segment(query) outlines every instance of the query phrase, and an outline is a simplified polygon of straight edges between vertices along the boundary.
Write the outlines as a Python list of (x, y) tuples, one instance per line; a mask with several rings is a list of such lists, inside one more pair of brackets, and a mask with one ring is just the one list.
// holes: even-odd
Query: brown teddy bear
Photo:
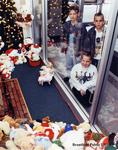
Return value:
[(30, 122), (31, 121), (26, 118), (18, 118), (14, 119), (8, 115), (6, 115), (3, 117), (3, 121), (4, 121), (8, 122), (10, 127), (19, 128), (20, 125), (25, 123), (29, 124)]
[(3, 119), (3, 121), (4, 121), (8, 122), (10, 127), (18, 128), (19, 127), (19, 123), (16, 121), (18, 120), (16, 120), (11, 117), (7, 115), (5, 115)]

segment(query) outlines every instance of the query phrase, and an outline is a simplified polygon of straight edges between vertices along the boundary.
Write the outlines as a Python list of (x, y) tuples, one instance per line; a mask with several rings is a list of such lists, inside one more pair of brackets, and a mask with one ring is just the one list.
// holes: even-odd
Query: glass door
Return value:
[[(118, 108), (117, 110), (118, 102), (118, 73), (117, 75), (118, 69), (118, 54), (115, 50), (114, 48), (113, 57), (111, 62), (111, 66), (109, 72), (108, 70), (108, 75), (107, 80), (105, 84), (105, 89), (102, 91), (104, 91), (102, 96), (101, 99), (102, 103), (101, 101), (101, 106), (99, 111), (98, 114), (96, 122), (102, 130), (108, 133), (112, 133), (113, 132), (117, 133), (118, 129)], [(118, 43), (116, 43), (117, 44), (118, 46)]]
[(114, 1), (111, 8), (113, 10), (110, 16), (108, 24), (108, 28), (104, 45), (104, 51), (99, 70), (98, 82), (97, 83), (96, 92), (94, 96), (94, 104), (92, 108), (92, 110), (90, 114), (90, 118), (91, 122), (95, 123), (99, 126), (102, 131), (108, 134), (113, 132), (117, 132), (118, 130), (118, 112), (117, 108), (118, 102), (118, 83), (118, 73), (117, 75), (118, 69), (118, 51), (117, 53), (118, 45), (117, 39), (118, 33), (118, 7), (116, 6), (115, 5), (115, 1)]

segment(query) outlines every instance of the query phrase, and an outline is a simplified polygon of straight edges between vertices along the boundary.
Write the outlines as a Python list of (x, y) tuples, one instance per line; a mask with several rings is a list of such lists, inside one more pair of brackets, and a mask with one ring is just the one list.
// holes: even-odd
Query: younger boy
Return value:
[(70, 84), (71, 90), (72, 88), (73, 93), (81, 104), (87, 107), (91, 105), (90, 102), (92, 99), (89, 98), (93, 95), (93, 92), (96, 85), (97, 79), (97, 68), (93, 65), (91, 64), (92, 60), (91, 52), (84, 52), (83, 50), (81, 57), (81, 62), (77, 64), (72, 68), (69, 82)]
[(88, 35), (90, 42), (90, 48), (92, 51), (94, 57), (93, 62), (94, 65), (97, 66), (98, 66), (99, 61), (100, 62), (102, 54), (102, 50), (105, 36), (105, 29), (104, 25), (105, 25), (104, 15), (100, 12), (99, 12), (95, 14), (94, 17), (94, 27), (93, 27), (88, 31)]

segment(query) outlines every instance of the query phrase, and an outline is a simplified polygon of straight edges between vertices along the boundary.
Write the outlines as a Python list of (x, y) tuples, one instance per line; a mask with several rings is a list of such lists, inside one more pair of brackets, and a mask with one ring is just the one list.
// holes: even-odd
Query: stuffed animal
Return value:
[(27, 62), (27, 59), (25, 57), (23, 52), (22, 51), (19, 55), (18, 53), (18, 59), (15, 64), (17, 65), (18, 64), (22, 64)]
[(15, 120), (11, 117), (7, 115), (5, 115), (3, 121), (4, 121), (8, 122), (10, 127), (18, 128), (19, 127), (19, 123), (17, 123), (17, 120)]
[(14, 66), (13, 62), (10, 58), (10, 57), (5, 54), (1, 54), (0, 57), (0, 71), (3, 76), (3, 78), (11, 79), (9, 78), (11, 78), (11, 74), (15, 67)]
[(19, 149), (12, 140), (8, 140), (6, 143), (6, 146), (8, 150), (19, 150)]
[(6, 148), (0, 147), (0, 150), (8, 150)]
[(88, 132), (91, 128), (90, 124), (87, 122), (82, 122), (84, 123), (80, 123), (80, 126), (79, 124), (78, 129), (81, 128), (82, 128), (84, 132)]
[(38, 79), (39, 84), (43, 85), (44, 82), (48, 82), (50, 85), (51, 80), (52, 80), (54, 75), (54, 71), (52, 63), (49, 62), (47, 65), (41, 67), (41, 71), (39, 71), (40, 73), (40, 75)]
[(48, 150), (64, 150), (64, 149), (60, 147), (56, 144), (52, 144), (51, 147), (48, 148)]
[(32, 136), (24, 136), (21, 138), (12, 140), (8, 140), (6, 143), (6, 148), (7, 146), (8, 150), (34, 150), (35, 144), (34, 140)]
[(20, 50), (14, 49), (10, 51), (7, 51), (7, 55), (9, 56), (14, 63), (15, 64), (22, 64), (27, 62), (27, 60), (26, 60), (24, 52), (23, 52)]
[(10, 137), (9, 135), (10, 139), (11, 140), (18, 141), (16, 140), (24, 137), (25, 137), (29, 135), (29, 132), (22, 128), (11, 128), (10, 133)]
[(30, 47), (33, 43), (33, 39), (31, 37), (27, 37), (24, 39), (24, 43), (25, 47)]
[(35, 146), (35, 142), (33, 136), (29, 136), (31, 135), (27, 136), (23, 136), (22, 138), (18, 138), (14, 140), (14, 142), (17, 147), (20, 147), (21, 150), (33, 150), (36, 145)]
[(9, 135), (10, 131), (10, 127), (8, 122), (6, 121), (0, 121), (0, 130), (1, 130), (7, 135)]
[(43, 145), (39, 145), (35, 147), (34, 150), (45, 150), (44, 146)]
[(60, 138), (61, 141), (63, 146), (64, 146), (65, 150), (83, 150), (84, 148), (84, 134), (83, 129), (78, 129), (77, 131), (75, 130), (71, 130), (63, 134)]
[[(8, 123), (5, 121), (0, 121), (0, 146), (4, 146), (5, 146), (6, 141), (9, 139), (10, 128)], [(1, 147), (0, 148), (0, 150), (1, 150)]]
[(33, 61), (37, 61), (40, 60), (40, 56), (41, 48), (38, 44), (35, 44), (31, 45), (30, 49), (27, 53), (27, 57), (31, 60)]
[(48, 149), (52, 144), (49, 138), (45, 136), (36, 136), (35, 138), (35, 142), (37, 146), (41, 146), (40, 145), (44, 147), (45, 150), (49, 150)]
[(22, 5), (22, 6), (18, 11), (17, 17), (17, 21), (22, 22), (31, 22), (32, 21), (34, 17), (31, 13), (31, 9), (28, 9), (26, 5)]
[(0, 140), (1, 142), (4, 135), (1, 129), (0, 130)]

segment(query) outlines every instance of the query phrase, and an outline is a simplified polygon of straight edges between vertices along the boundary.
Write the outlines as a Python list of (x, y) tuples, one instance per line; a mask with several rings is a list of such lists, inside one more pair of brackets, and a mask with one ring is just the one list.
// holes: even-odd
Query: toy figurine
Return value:
[(51, 81), (54, 75), (54, 71), (52, 63), (49, 62), (47, 65), (41, 67), (41, 71), (39, 71), (40, 73), (40, 75), (38, 79), (39, 84), (43, 85), (44, 82), (48, 82), (50, 84)]

